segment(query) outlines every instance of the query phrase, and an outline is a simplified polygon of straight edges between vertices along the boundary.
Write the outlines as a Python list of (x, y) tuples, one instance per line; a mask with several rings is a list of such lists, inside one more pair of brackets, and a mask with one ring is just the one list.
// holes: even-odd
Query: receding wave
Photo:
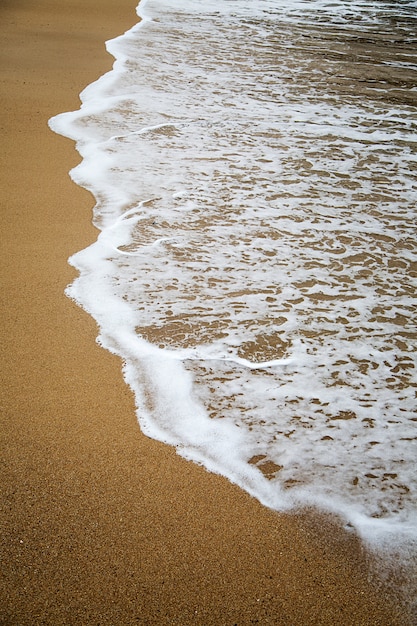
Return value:
[(146, 433), (176, 446), (179, 453), (229, 477), (265, 504), (280, 510), (311, 504), (343, 515), (367, 540), (416, 541), (417, 376), (416, 103), (416, 2), (355, 1), (315, 2), (252, 1), (149, 0), (141, 5), (143, 21), (108, 47), (118, 60), (113, 71), (85, 90), (81, 110), (53, 118), (52, 128), (75, 139), (83, 160), (72, 176), (96, 196), (94, 222), (101, 231), (96, 243), (70, 259), (81, 274), (67, 292), (98, 320), (101, 344), (124, 358), (126, 379), (136, 394), (139, 422)]

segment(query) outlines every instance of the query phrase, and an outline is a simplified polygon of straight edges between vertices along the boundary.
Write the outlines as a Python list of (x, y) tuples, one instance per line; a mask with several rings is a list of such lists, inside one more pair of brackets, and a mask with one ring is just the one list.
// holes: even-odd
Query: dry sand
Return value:
[(60, 112), (77, 108), (79, 91), (111, 67), (112, 59), (105, 52), (103, 42), (127, 29), (136, 21), (135, 0), (35, 0), (0, 0), (1, 46), (1, 190), (2, 227), (1, 276), (1, 343), (2, 531), (1, 624), (25, 625), (154, 624), (244, 625), (257, 623), (295, 625), (318, 624), (407, 624), (396, 602), (369, 575), (368, 558), (357, 539), (323, 518), (311, 515), (283, 516), (268, 510), (229, 482), (179, 458), (172, 449), (143, 437), (136, 422), (132, 395), (122, 381), (120, 361), (95, 345), (96, 328), (92, 320), (65, 297), (63, 291), (74, 275), (66, 258), (95, 239), (96, 233), (90, 223), (93, 198), (70, 181), (67, 173), (79, 160), (71, 141), (54, 135), (47, 127), (47, 119)]

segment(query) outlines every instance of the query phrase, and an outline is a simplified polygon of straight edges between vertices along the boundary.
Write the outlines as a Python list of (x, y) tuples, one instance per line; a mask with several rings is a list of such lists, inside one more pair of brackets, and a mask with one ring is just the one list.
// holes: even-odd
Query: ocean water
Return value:
[(148, 0), (139, 5), (140, 24), (106, 45), (116, 59), (113, 70), (81, 92), (81, 109), (52, 118), (51, 129), (75, 140), (82, 162), (70, 175), (95, 195), (94, 222), (99, 230), (97, 241), (69, 259), (80, 275), (66, 292), (99, 323), (99, 344), (122, 357), (125, 378), (135, 394), (139, 424), (145, 434), (173, 445), (181, 455), (229, 478), (269, 507), (282, 511), (310, 505), (339, 515), (372, 546), (415, 546), (417, 537), (417, 326), (417, 148), (417, 0), (352, 0)]

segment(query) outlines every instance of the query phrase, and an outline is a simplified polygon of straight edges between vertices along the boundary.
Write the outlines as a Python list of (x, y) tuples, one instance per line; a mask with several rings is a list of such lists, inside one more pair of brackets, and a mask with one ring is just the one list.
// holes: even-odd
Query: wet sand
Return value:
[(96, 233), (90, 223), (93, 198), (71, 182), (67, 172), (80, 161), (71, 141), (52, 134), (46, 120), (58, 113), (79, 107), (78, 92), (111, 67), (112, 59), (105, 52), (104, 41), (123, 32), (136, 21), (134, 0), (72, 0), (58, 5), (50, 0), (0, 0), (0, 18), (2, 26), (1, 103), (2, 150), (1, 155), (2, 248), (1, 261), (1, 440), (2, 458), (1, 541), (2, 560), (0, 623), (5, 625), (114, 624), (242, 625), (251, 624), (408, 624), (398, 602), (369, 571), (369, 558), (357, 538), (327, 518), (309, 514), (290, 516), (273, 513), (226, 480), (178, 457), (173, 450), (142, 435), (137, 425), (132, 394), (122, 381), (120, 361), (97, 346), (95, 323), (63, 295), (64, 289), (74, 276), (66, 258), (95, 239)]

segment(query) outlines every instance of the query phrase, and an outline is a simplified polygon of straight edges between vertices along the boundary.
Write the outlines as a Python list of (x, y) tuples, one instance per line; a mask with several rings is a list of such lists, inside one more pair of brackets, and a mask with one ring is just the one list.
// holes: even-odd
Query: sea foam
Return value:
[(52, 129), (75, 140), (83, 161), (70, 175), (95, 195), (94, 223), (100, 231), (97, 241), (70, 259), (80, 275), (66, 292), (94, 317), (100, 327), (99, 344), (123, 358), (125, 379), (135, 393), (139, 423), (146, 434), (175, 446), (180, 454), (233, 481), (269, 507), (282, 511), (310, 505), (341, 515), (371, 546), (415, 546), (417, 531), (416, 482), (416, 289), (417, 285), (415, 103), (416, 56), (409, 44), (414, 36), (416, 2), (333, 1), (223, 0), (149, 0), (140, 4), (141, 23), (106, 46), (116, 60), (113, 70), (83, 91), (81, 110), (60, 115), (49, 121)]

